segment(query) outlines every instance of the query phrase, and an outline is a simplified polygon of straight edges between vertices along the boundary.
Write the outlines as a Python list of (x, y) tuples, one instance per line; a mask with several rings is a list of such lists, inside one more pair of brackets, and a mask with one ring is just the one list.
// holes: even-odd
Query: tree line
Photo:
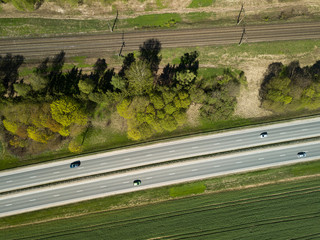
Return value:
[(320, 108), (320, 60), (311, 66), (306, 66), (301, 68), (298, 61), (294, 61), (287, 65), (284, 65), (280, 62), (273, 63), (269, 65), (260, 89), (261, 106), (276, 113), (305, 110), (315, 110)]
[(112, 114), (118, 114), (126, 120), (128, 138), (135, 140), (147, 139), (156, 134), (173, 131), (184, 126), (187, 121), (187, 110), (191, 104), (199, 104), (201, 116), (211, 121), (227, 119), (233, 114), (241, 82), (246, 81), (243, 72), (235, 72), (227, 69), (220, 75), (214, 75), (205, 78), (198, 75), (199, 65), (198, 52), (185, 53), (180, 58), (180, 64), (167, 64), (159, 73), (159, 66), (161, 62), (161, 43), (155, 39), (149, 39), (140, 46), (138, 54), (130, 53), (125, 56), (120, 71), (116, 72), (113, 68), (109, 68), (105, 59), (97, 59), (90, 73), (85, 73), (80, 69), (74, 66), (71, 70), (63, 71), (65, 56), (63, 51), (53, 57), (44, 59), (35, 69), (33, 73), (24, 78), (19, 78), (18, 68), (25, 62), (22, 55), (13, 56), (9, 54), (0, 58), (0, 88), (2, 136), (9, 150), (17, 155), (33, 154), (59, 148), (66, 144), (71, 152), (81, 152), (83, 140), (88, 127), (98, 120), (107, 123), (112, 121)]

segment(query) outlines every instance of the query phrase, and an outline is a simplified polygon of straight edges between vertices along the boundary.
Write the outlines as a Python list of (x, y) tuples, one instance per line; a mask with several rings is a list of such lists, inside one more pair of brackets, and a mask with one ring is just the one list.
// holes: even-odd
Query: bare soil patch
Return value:
[(259, 91), (262, 80), (263, 80), (264, 74), (269, 64), (270, 64), (274, 61), (265, 61), (259, 60), (257, 61), (248, 62), (240, 67), (245, 73), (246, 78), (248, 83), (247, 87), (242, 86), (240, 91), (240, 95), (237, 100), (238, 100), (237, 106), (235, 111), (235, 115), (246, 118), (259, 117), (270, 115), (273, 113), (264, 109), (260, 107)]
[(189, 125), (194, 127), (199, 125), (199, 117), (201, 104), (198, 104), (192, 103), (189, 107), (186, 113), (187, 115), (187, 121)]
[[(165, 0), (160, 1), (152, 0), (147, 0), (143, 1), (135, 0), (127, 0), (129, 1), (118, 0), (112, 3), (104, 4), (97, 0), (98, 1), (92, 1), (76, 6), (71, 6), (67, 3), (62, 3), (50, 1), (45, 1), (40, 8), (31, 12), (25, 12), (19, 11), (13, 7), (11, 3), (1, 4), (2, 11), (0, 13), (0, 18), (28, 18), (32, 17), (43, 18), (81, 19), (110, 19), (114, 18), (117, 10), (120, 12), (119, 18), (124, 18), (133, 17), (146, 14), (179, 13), (202, 12), (212, 12), (216, 13), (218, 18), (229, 16), (236, 16), (241, 8), (242, 0), (216, 0), (213, 6), (197, 8), (187, 8), (193, 0), (173, 0), (175, 1)], [(258, 14), (264, 12), (272, 12), (276, 10), (284, 9), (284, 11), (299, 11), (303, 8), (310, 12), (315, 13), (320, 11), (320, 2), (317, 0), (297, 0), (293, 1), (269, 0), (247, 0), (244, 5), (246, 13), (246, 15)]]

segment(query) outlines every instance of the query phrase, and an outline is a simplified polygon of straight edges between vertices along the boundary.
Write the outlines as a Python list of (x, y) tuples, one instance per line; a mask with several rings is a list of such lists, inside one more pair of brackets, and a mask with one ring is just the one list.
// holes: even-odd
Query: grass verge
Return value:
[[(80, 20), (74, 19), (59, 19), (37, 18), (0, 18), (0, 34), (1, 38), (14, 37), (21, 37), (30, 36), (34, 37), (41, 36), (52, 36), (76, 34), (95, 33), (101, 33), (110, 32), (110, 28), (113, 24), (113, 20), (91, 19)], [(213, 12), (192, 12), (190, 13), (173, 13), (153, 14), (143, 15), (131, 18), (120, 18), (115, 26), (114, 31), (125, 31), (166, 28), (203, 28), (225, 26), (234, 26), (237, 13), (236, 11), (232, 16), (217, 16), (217, 14)], [(307, 14), (297, 17), (281, 19), (278, 16), (274, 17), (255, 15), (246, 17), (246, 21), (247, 25), (264, 24), (270, 24), (294, 22), (319, 21), (320, 16), (316, 15), (310, 15)]]
[(205, 7), (212, 6), (215, 2), (215, 0), (192, 0), (192, 1), (188, 7), (191, 8)]
[[(317, 233), (319, 217), (319, 200), (320, 160), (239, 174), (230, 175), (199, 181), (119, 195), (18, 215), (0, 219), (0, 239), (28, 238), (52, 239), (84, 239), (95, 238), (108, 235), (111, 239), (141, 239), (159, 237), (173, 239), (190, 236), (194, 239), (223, 238), (228, 237), (230, 239), (238, 234), (245, 239), (255, 239), (259, 236), (279, 236), (280, 239)], [(305, 229), (296, 236), (297, 232), (291, 229)], [(275, 235), (280, 229), (283, 236)], [(205, 194), (196, 195), (202, 193), (205, 188)], [(240, 227), (241, 223), (245, 227)]]

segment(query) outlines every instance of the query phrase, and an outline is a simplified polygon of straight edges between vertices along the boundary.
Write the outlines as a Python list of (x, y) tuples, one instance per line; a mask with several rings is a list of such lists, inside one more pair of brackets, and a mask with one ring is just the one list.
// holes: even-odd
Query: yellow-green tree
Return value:
[(32, 139), (37, 142), (43, 143), (47, 143), (47, 142), (50, 138), (50, 134), (47, 133), (44, 129), (40, 129), (34, 126), (29, 126), (27, 130), (28, 134), (28, 137)]
[(3, 122), (3, 124), (6, 129), (7, 130), (12, 133), (15, 134), (18, 129), (18, 127), (17, 123), (4, 119)]
[(50, 104), (52, 118), (62, 125), (62, 126), (67, 127), (73, 124), (85, 125), (87, 122), (87, 116), (80, 104), (73, 99), (68, 97), (62, 97), (61, 99), (57, 100)]

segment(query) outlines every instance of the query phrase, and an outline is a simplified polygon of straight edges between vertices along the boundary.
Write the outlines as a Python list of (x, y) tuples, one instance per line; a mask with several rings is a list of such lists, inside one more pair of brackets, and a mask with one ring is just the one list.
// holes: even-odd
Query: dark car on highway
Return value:
[(267, 132), (262, 132), (260, 135), (261, 138), (264, 138), (268, 136)]
[(301, 158), (306, 157), (306, 152), (298, 152), (297, 155), (300, 159)]
[(134, 187), (135, 186), (141, 185), (141, 180), (134, 180), (133, 183)]
[(75, 168), (80, 166), (81, 164), (81, 162), (79, 161), (74, 161), (76, 162), (73, 162), (70, 164), (70, 168)]

